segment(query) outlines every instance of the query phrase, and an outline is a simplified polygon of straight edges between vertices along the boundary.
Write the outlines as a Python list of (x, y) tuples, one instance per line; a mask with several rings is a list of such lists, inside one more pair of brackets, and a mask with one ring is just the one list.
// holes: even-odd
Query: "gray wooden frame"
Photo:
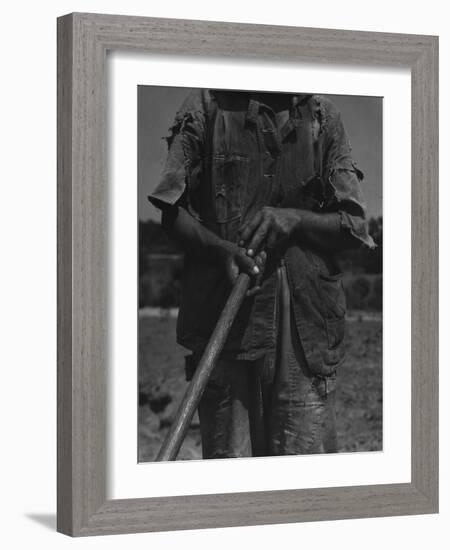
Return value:
[[(77, 13), (58, 18), (58, 484), (57, 529), (72, 536), (294, 522), (395, 515), (435, 513), (438, 509), (438, 37), (430, 36), (361, 32)], [(125, 49), (151, 53), (230, 56), (264, 59), (410, 67), (412, 74), (412, 230), (412, 483), (346, 487), (118, 500), (106, 500), (106, 378), (108, 359), (107, 251), (108, 247), (108, 187), (105, 139), (106, 117), (106, 51)]]

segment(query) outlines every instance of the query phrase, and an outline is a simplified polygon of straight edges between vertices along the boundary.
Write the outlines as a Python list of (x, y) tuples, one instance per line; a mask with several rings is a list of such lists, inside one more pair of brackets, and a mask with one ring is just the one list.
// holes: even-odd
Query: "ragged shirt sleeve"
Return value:
[(361, 187), (364, 176), (351, 155), (351, 147), (339, 112), (332, 102), (319, 96), (316, 100), (317, 115), (319, 122), (322, 142), (323, 168), (323, 179), (325, 186), (325, 192), (324, 211), (335, 211), (340, 214), (342, 230), (349, 232), (365, 246), (371, 249), (377, 247), (369, 233), (369, 228), (366, 213), (366, 206)]
[(173, 125), (169, 128), (169, 134), (166, 138), (168, 146), (168, 151), (164, 166), (155, 190), (147, 197), (155, 207), (162, 208), (167, 205), (181, 204), (189, 210), (192, 215), (199, 217), (199, 204), (196, 198), (199, 194), (198, 189), (201, 179), (203, 151), (205, 141), (206, 113), (206, 91), (197, 90), (189, 94), (176, 113)]

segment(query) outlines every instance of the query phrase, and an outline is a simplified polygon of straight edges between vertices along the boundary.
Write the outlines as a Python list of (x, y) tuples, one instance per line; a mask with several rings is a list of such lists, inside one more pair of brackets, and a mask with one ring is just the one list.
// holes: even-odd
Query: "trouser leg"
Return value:
[(334, 379), (317, 377), (308, 372), (300, 349), (291, 344), (277, 363), (275, 381), (269, 385), (259, 377), (259, 364), (246, 361), (236, 361), (218, 362), (218, 371), (210, 381), (199, 404), (199, 412), (203, 458), (223, 458), (337, 452), (336, 436)]
[(272, 374), (268, 376), (264, 366), (273, 362), (262, 360), (254, 361), (220, 360), (214, 370), (199, 406), (200, 425), (204, 458), (216, 458), (337, 452), (335, 410), (335, 377), (324, 378), (313, 375), (308, 368), (291, 310), (289, 289), (284, 268), (280, 272), (279, 303), (278, 313), (279, 325), (279, 339)]
[(218, 362), (202, 397), (198, 408), (202, 441), (203, 458), (224, 458), (252, 456), (252, 445), (249, 412), (250, 399), (249, 395), (250, 383), (248, 370), (250, 366), (244, 361), (222, 361)]
[(290, 306), (290, 296), (285, 273), (283, 269), (280, 293), (280, 335), (275, 378), (271, 389), (269, 441), (270, 445), (270, 454), (280, 455), (291, 454), (305, 454), (337, 451), (335, 412), (335, 377), (324, 378), (313, 375), (308, 368)]

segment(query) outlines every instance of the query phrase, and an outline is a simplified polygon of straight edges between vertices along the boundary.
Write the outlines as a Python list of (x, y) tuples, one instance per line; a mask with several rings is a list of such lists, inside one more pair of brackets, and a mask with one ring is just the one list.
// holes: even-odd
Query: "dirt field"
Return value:
[[(382, 327), (380, 315), (367, 316), (363, 314), (353, 313), (349, 318), (347, 334), (347, 360), (339, 372), (337, 392), (337, 408), (339, 452), (366, 451), (378, 451), (382, 449)], [(184, 350), (175, 343), (175, 326), (176, 320), (172, 317), (161, 317), (141, 316), (139, 326), (140, 347), (139, 398), (139, 461), (144, 462), (153, 460), (170, 425), (175, 411), (186, 386), (184, 375)], [(188, 435), (179, 454), (179, 459), (201, 459), (201, 449), (198, 419), (195, 415)]]

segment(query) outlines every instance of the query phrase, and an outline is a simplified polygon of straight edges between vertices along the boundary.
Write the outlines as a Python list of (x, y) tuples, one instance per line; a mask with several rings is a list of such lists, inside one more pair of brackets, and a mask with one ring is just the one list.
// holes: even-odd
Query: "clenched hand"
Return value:
[(229, 283), (233, 286), (240, 272), (244, 272), (251, 276), (253, 280), (252, 286), (247, 293), (247, 297), (256, 294), (260, 289), (260, 282), (264, 271), (266, 259), (266, 254), (263, 250), (253, 258), (248, 257), (246, 249), (229, 242), (223, 242), (220, 248), (220, 253), (221, 261), (225, 271)]

